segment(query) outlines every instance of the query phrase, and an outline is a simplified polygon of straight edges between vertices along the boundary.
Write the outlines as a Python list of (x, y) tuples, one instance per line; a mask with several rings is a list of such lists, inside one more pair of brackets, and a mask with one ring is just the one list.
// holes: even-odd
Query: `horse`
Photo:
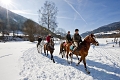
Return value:
[[(69, 42), (62, 42), (60, 45), (60, 53), (58, 53), (62, 55), (62, 58), (65, 57), (65, 53), (67, 53), (65, 52), (70, 53), (66, 50), (68, 50), (71, 45), (72, 45), (73, 41)], [(66, 56), (68, 59), (68, 55), (66, 55)]]
[[(69, 45), (67, 49), (66, 47), (67, 51), (66, 49), (67, 53), (68, 56), (68, 53), (71, 59), (71, 64), (72, 62), (72, 60), (73, 54), (77, 56), (77, 57), (80, 56), (82, 57), (79, 59), (77, 64), (75, 65), (78, 66), (82, 60), (84, 65), (85, 71), (89, 74), (91, 73), (87, 70), (86, 63), (86, 57), (88, 54), (89, 49), (91, 44), (96, 45), (94, 46), (99, 46), (99, 44), (97, 40), (95, 39), (95, 35), (93, 34), (89, 34), (91, 35), (86, 36), (83, 41), (84, 42), (81, 42), (77, 50), (73, 53), (72, 54), (72, 50), (69, 49)], [(70, 51), (70, 55), (69, 53)]]
[(66, 42), (62, 42), (60, 45), (60, 49), (59, 56), (61, 53), (63, 59), (64, 56), (65, 58), (66, 46)]
[(38, 53), (42, 53), (42, 50), (45, 43), (43, 42), (45, 41), (41, 41), (41, 43), (37, 43), (37, 49)]
[[(51, 56), (51, 61), (52, 59), (54, 64), (55, 62), (55, 61), (53, 57), (54, 48), (53, 50), (54, 46), (54, 41), (51, 39), (49, 44), (51, 45), (49, 45), (45, 44), (44, 47), (44, 52), (47, 57), (48, 55), (48, 50), (50, 52)], [(47, 55), (46, 53), (47, 50)]]

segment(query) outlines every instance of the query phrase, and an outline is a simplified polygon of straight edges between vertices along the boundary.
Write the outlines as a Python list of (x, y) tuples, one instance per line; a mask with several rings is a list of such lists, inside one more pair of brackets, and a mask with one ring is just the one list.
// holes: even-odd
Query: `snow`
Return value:
[[(38, 53), (36, 46), (36, 42), (33, 43), (26, 41), (12, 42), (0, 43), (0, 80), (120, 80), (120, 49), (119, 45), (112, 42), (113, 39), (111, 38), (101, 38), (97, 39), (100, 44), (100, 46), (93, 46), (91, 45), (88, 55), (86, 58), (86, 61), (88, 69), (88, 70), (92, 73), (88, 74), (85, 72), (83, 63), (81, 62), (79, 66), (75, 66), (78, 61), (75, 55), (73, 57), (73, 62), (72, 64), (68, 64), (66, 60), (66, 58), (62, 58), (60, 54), (59, 56), (59, 46), (60, 46), (59, 42), (56, 41), (55, 50), (53, 54), (54, 55), (55, 63), (54, 63), (50, 60), (50, 56), (49, 54), (47, 58), (44, 54), (45, 53)], [(106, 40), (108, 41), (106, 44)], [(113, 46), (114, 44), (114, 48)]]
[(119, 34), (120, 32), (120, 31), (116, 31), (118, 30), (114, 31), (109, 31), (105, 32), (95, 33), (95, 35), (99, 35), (110, 34)]
[(19, 22), (17, 20), (13, 18), (14, 21), (17, 22)]

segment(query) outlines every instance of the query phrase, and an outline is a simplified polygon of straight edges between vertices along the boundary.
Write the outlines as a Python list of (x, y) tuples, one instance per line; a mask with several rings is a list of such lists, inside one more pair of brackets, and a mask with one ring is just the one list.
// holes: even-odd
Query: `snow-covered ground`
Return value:
[[(54, 55), (55, 63), (53, 63), (50, 59), (50, 55), (47, 57), (46, 57), (43, 52), (42, 54), (38, 53), (36, 47), (36, 43), (26, 42), (28, 41), (12, 42), (0, 43), (0, 80), (120, 80), (120, 47), (116, 44), (112, 42), (112, 39), (108, 39), (104, 38), (105, 39), (96, 39), (99, 41), (100, 45), (101, 46), (93, 47), (95, 46), (91, 46), (87, 57), (86, 56), (88, 70), (92, 73), (88, 74), (87, 74), (84, 69), (84, 66), (82, 62), (81, 63), (79, 66), (76, 66), (77, 61), (78, 63), (76, 56), (74, 56), (73, 61), (73, 62), (71, 65), (66, 62), (66, 58), (61, 58), (61, 55), (59, 55), (59, 44), (56, 44), (55, 47)], [(106, 44), (106, 39), (108, 42), (108, 44)], [(115, 47), (112, 46), (114, 45)]]

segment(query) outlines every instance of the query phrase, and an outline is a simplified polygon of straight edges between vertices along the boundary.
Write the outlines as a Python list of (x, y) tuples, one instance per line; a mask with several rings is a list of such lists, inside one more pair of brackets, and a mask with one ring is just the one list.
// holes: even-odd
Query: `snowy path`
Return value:
[(18, 60), (20, 60), (18, 59), (22, 56), (23, 52), (32, 47), (33, 47), (37, 46), (33, 43), (21, 41), (22, 42), (10, 42), (2, 43), (1, 41), (0, 46), (0, 80), (19, 80), (20, 76), (19, 74), (20, 70), (20, 66), (18, 65), (20, 65)]
[(88, 75), (84, 70), (84, 67), (82, 62), (79, 66), (75, 66), (77, 62), (77, 60), (75, 56), (74, 55), (73, 63), (71, 65), (67, 64), (66, 59), (67, 58), (63, 58), (63, 60), (59, 54), (59, 45), (56, 45), (55, 47), (54, 58), (56, 62), (57, 63), (53, 63), (50, 59), (50, 54), (47, 58), (44, 54), (38, 54), (38, 53), (35, 47), (28, 50), (24, 52), (24, 53), (20, 60), (22, 64), (21, 67), (22, 67), (21, 70), (20, 75), (22, 76), (21, 80), (120, 80), (120, 57), (119, 59), (120, 54), (118, 53), (120, 50), (120, 49), (116, 48), (115, 49), (111, 47), (112, 48), (108, 48), (104, 46), (106, 45), (102, 46), (101, 45), (99, 46), (94, 48), (93, 50), (92, 46), (89, 51), (89, 54), (86, 59), (87, 61), (88, 69), (90, 70), (91, 74)]
[(98, 39), (99, 43), (100, 41), (100, 46), (93, 48), (93, 46), (90, 47), (89, 53), (87, 57), (86, 56), (88, 70), (92, 73), (88, 74), (85, 72), (83, 63), (81, 62), (79, 66), (76, 66), (77, 61), (78, 63), (76, 56), (74, 55), (73, 59), (73, 63), (70, 65), (67, 63), (66, 58), (61, 58), (61, 55), (59, 55), (59, 44), (56, 44), (55, 47), (54, 55), (55, 63), (53, 63), (50, 59), (50, 54), (47, 58), (44, 54), (39, 54), (37, 51), (36, 47), (36, 43), (24, 42), (14, 42), (0, 43), (0, 80), (120, 80), (120, 47), (117, 47), (119, 46), (115, 44), (114, 43), (115, 47), (112, 47), (111, 39), (107, 40), (110, 42), (106, 45), (105, 39)]

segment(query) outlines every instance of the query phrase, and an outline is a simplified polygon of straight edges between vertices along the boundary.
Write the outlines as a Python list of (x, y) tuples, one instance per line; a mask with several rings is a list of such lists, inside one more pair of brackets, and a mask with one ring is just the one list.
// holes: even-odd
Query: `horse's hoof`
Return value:
[(67, 63), (70, 64), (70, 62)]
[(76, 64), (77, 67), (79, 64)]
[(88, 73), (86, 74), (90, 74), (90, 70), (89, 72), (87, 69), (84, 70)]
[(63, 59), (63, 54), (62, 57)]
[(54, 59), (53, 58), (53, 63), (55, 63)]
[(87, 71), (86, 70), (87, 74), (91, 74), (89, 73), (91, 72)]

